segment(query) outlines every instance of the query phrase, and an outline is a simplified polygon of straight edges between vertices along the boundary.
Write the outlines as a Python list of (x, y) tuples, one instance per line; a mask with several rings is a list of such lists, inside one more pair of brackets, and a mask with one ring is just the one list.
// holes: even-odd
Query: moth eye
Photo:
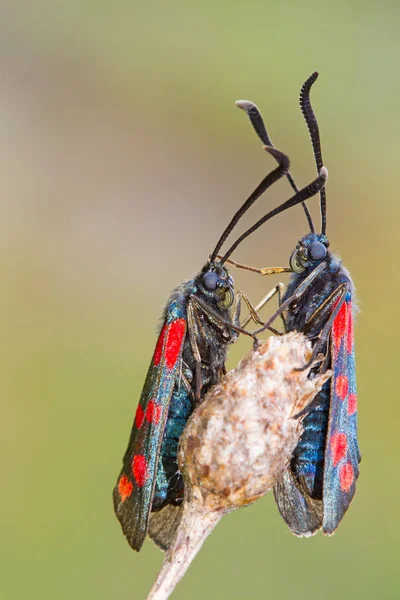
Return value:
[(313, 241), (308, 248), (308, 254), (311, 260), (315, 261), (319, 260), (323, 260), (326, 256), (327, 252), (325, 245), (318, 241)]
[(299, 273), (303, 272), (306, 268), (304, 265), (301, 260), (301, 254), (298, 250), (294, 250), (290, 257), (289, 263), (291, 268), (294, 272)]
[(202, 284), (205, 289), (209, 291), (215, 291), (217, 287), (217, 283), (219, 278), (216, 272), (212, 271), (210, 271), (205, 273), (202, 277)]
[(223, 289), (223, 294), (221, 298), (218, 302), (218, 307), (226, 309), (231, 307), (234, 301), (234, 293), (232, 289), (230, 288), (227, 288)]

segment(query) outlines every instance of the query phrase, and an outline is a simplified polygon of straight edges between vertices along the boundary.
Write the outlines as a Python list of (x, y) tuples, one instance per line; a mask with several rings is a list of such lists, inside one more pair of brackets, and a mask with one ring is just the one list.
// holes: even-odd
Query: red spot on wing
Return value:
[(170, 324), (168, 332), (168, 337), (165, 352), (165, 356), (166, 364), (167, 368), (172, 369), (175, 365), (180, 352), (186, 327), (185, 319), (178, 319)]
[(335, 384), (335, 390), (337, 395), (343, 400), (347, 397), (348, 389), (349, 385), (347, 376), (343, 375), (339, 375), (336, 379)]
[(143, 423), (144, 417), (145, 416), (144, 413), (142, 406), (139, 404), (136, 411), (135, 420), (135, 424), (138, 430), (139, 429), (140, 429)]
[(332, 460), (334, 468), (346, 455), (348, 446), (347, 440), (347, 436), (343, 433), (335, 433), (331, 438), (330, 446), (331, 450)]
[(145, 416), (147, 421), (150, 423), (158, 424), (161, 414), (161, 406), (155, 403), (153, 399), (151, 399), (147, 407)]
[(354, 341), (354, 326), (352, 310), (351, 304), (349, 304), (348, 318), (348, 322), (347, 343), (347, 351), (349, 354), (353, 351)]
[(166, 324), (163, 328), (159, 336), (154, 354), (153, 363), (156, 366), (158, 366), (161, 360), (162, 353), (165, 337), (168, 329), (168, 325)]
[(332, 327), (333, 335), (333, 339), (336, 350), (339, 348), (342, 340), (347, 328), (348, 314), (347, 307), (349, 306), (344, 301), (335, 319)]
[(136, 482), (139, 487), (143, 487), (147, 478), (147, 464), (146, 459), (144, 455), (134, 455), (132, 463), (132, 471)]
[(351, 463), (347, 461), (340, 469), (339, 475), (340, 481), (340, 487), (343, 492), (348, 492), (350, 489), (354, 481), (354, 471)]
[(353, 415), (357, 410), (357, 398), (356, 394), (352, 393), (350, 393), (348, 399), (348, 415)]
[(131, 495), (133, 488), (133, 484), (130, 480), (126, 475), (122, 475), (118, 483), (118, 491), (122, 502), (123, 502)]

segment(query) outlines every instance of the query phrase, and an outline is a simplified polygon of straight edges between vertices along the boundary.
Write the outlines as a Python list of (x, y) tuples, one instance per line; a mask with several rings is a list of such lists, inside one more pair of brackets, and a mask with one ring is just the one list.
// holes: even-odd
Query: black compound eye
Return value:
[(313, 241), (308, 248), (308, 254), (311, 260), (315, 261), (324, 259), (325, 258), (327, 253), (327, 249), (324, 244), (318, 241)]
[(202, 277), (202, 284), (206, 290), (211, 291), (215, 291), (217, 287), (217, 283), (219, 279), (219, 277), (217, 273), (213, 271), (210, 271), (205, 273)]

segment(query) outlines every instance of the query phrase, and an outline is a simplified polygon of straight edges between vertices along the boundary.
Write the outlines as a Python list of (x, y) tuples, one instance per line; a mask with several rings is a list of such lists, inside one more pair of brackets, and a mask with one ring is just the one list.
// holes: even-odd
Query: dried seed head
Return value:
[(293, 418), (306, 407), (330, 375), (330, 373), (308, 380), (308, 370), (298, 371), (294, 370), (304, 365), (311, 356), (311, 346), (302, 335), (292, 333), (284, 336), (274, 336), (256, 350), (249, 353), (234, 370), (221, 380), (206, 396), (203, 403), (193, 414), (182, 436), (180, 444), (179, 464), (184, 475), (186, 494), (200, 496), (210, 510), (230, 510), (251, 503), (271, 489), (288, 462), (302, 432), (301, 419)]

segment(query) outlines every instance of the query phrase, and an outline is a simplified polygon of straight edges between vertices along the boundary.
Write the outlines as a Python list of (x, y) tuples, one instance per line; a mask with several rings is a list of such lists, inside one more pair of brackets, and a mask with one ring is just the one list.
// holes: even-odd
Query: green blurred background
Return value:
[[(2, 459), (0, 594), (1, 599), (144, 598), (162, 562), (162, 553), (149, 541), (138, 556), (127, 546), (113, 513), (111, 495), (156, 337), (155, 325), (170, 289), (201, 267), (231, 215), (275, 162), (264, 154), (244, 115), (233, 104), (239, 97), (253, 100), (261, 106), (274, 142), (290, 155), (295, 179), (304, 186), (315, 174), (308, 134), (296, 102), (301, 84), (314, 69), (321, 71), (312, 99), (321, 125), (325, 163), (329, 167), (328, 228), (332, 248), (338, 250), (357, 282), (360, 310), (356, 329), (359, 397), (359, 431), (363, 460), (356, 499), (335, 537), (299, 540), (292, 536), (279, 516), (271, 494), (248, 509), (227, 516), (206, 543), (173, 598), (387, 599), (399, 597), (399, 407), (395, 373), (399, 328), (395, 314), (400, 287), (397, 269), (399, 247), (398, 144), (400, 137), (399, 4), (391, 0), (274, 2), (206, 0), (200, 3), (85, 0), (20, 2), (0, 1), (0, 147), (1, 203), (0, 267), (2, 272)], [(237, 250), (236, 259), (260, 266), (285, 264), (294, 245), (307, 229), (300, 207), (266, 225)], [(277, 281), (235, 272), (235, 281), (255, 302)], [(291, 193), (284, 180), (262, 199), (243, 223), (243, 228)], [(232, 350), (229, 365), (233, 366), (250, 345), (244, 339)], [(316, 198), (310, 203), (318, 217)]]

